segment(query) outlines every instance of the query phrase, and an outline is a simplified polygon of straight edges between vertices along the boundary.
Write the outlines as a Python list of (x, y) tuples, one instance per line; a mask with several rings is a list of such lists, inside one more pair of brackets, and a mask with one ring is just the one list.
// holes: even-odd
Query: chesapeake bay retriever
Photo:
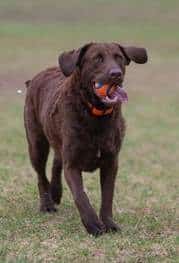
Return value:
[[(122, 85), (124, 78), (126, 65), (133, 61), (137, 63), (142, 64), (147, 62), (147, 54), (145, 48), (131, 47), (125, 47), (115, 43), (90, 43), (76, 50), (65, 52), (59, 56), (59, 67), (50, 68), (36, 75), (31, 81), (26, 81), (27, 91), (24, 116), (26, 132), (29, 148), (30, 159), (35, 170), (38, 176), (38, 184), (40, 199), (40, 210), (46, 212), (52, 212), (56, 211), (55, 204), (59, 204), (62, 196), (62, 188), (61, 173), (63, 168), (66, 181), (72, 193), (73, 198), (78, 209), (82, 222), (89, 233), (96, 236), (107, 231), (116, 231), (120, 229), (118, 225), (112, 220), (112, 206), (114, 187), (118, 164), (118, 154), (121, 147), (125, 131), (125, 122), (121, 110), (122, 103), (127, 100), (127, 94)], [(83, 187), (82, 172), (85, 171), (91, 172), (98, 168), (100, 169), (101, 198), (101, 205), (99, 218), (91, 205)], [(52, 147), (54, 154), (51, 183), (47, 180), (45, 169), (50, 147)]]

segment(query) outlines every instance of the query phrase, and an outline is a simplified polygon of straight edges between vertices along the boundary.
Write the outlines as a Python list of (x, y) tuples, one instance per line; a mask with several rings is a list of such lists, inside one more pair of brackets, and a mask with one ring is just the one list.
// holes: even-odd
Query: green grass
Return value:
[[(70, 5), (64, 1), (9, 1), (0, 2), (0, 37), (1, 41), (0, 50), (1, 63), (0, 68), (0, 178), (0, 262), (123, 262), (179, 262), (179, 237), (178, 233), (179, 217), (178, 201), (179, 193), (178, 177), (179, 171), (179, 123), (178, 119), (179, 105), (178, 71), (179, 65), (179, 56), (178, 12), (179, 6), (178, 1), (143, 1), (139, 0), (131, 1), (90, 1), (72, 0)], [(129, 103), (122, 108), (127, 121), (127, 132), (124, 144), (119, 158), (120, 168), (118, 174), (115, 192), (114, 207), (114, 216), (116, 221), (121, 224), (123, 234), (106, 234), (98, 238), (94, 238), (86, 233), (80, 222), (79, 216), (65, 182), (62, 202), (56, 215), (43, 215), (38, 212), (38, 194), (35, 174), (29, 162), (23, 124), (23, 107), (25, 94), (24, 81), (45, 67), (56, 64), (58, 53), (69, 48), (77, 47), (90, 40), (107, 41), (121, 41), (125, 43), (139, 44), (147, 47), (149, 51), (149, 62), (146, 66), (132, 65), (128, 68), (125, 85), (129, 96)], [(94, 207), (99, 211), (100, 203), (100, 192), (98, 171), (92, 175), (85, 174), (84, 178), (86, 190)], [(24, 91), (21, 95), (17, 95), (16, 90), (20, 88)], [(50, 160), (48, 168), (48, 173), (50, 178)]]

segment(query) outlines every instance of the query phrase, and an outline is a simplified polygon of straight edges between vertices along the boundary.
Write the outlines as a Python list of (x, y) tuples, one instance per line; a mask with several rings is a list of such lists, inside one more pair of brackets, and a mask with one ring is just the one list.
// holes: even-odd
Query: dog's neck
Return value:
[(96, 117), (101, 117), (107, 115), (111, 115), (113, 111), (113, 107), (107, 108), (102, 108), (95, 105), (87, 99), (82, 91), (82, 88), (80, 92), (81, 99), (85, 106), (86, 107), (87, 107), (91, 115), (92, 115)]

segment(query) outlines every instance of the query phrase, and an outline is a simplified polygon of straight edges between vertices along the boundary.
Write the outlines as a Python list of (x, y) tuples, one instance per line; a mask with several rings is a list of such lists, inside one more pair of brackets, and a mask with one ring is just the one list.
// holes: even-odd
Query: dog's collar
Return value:
[(87, 104), (90, 110), (91, 114), (97, 117), (108, 115), (112, 113), (113, 111), (113, 107), (109, 107), (111, 108), (100, 110), (102, 109), (98, 109), (90, 103), (88, 101)]
[(84, 95), (81, 91), (80, 94), (81, 92), (81, 97), (83, 102), (88, 108), (90, 111), (91, 115), (96, 116), (94, 117), (99, 117), (111, 114), (113, 111), (113, 107), (111, 107), (107, 109), (100, 109), (93, 105), (92, 103), (88, 102), (84, 96)]

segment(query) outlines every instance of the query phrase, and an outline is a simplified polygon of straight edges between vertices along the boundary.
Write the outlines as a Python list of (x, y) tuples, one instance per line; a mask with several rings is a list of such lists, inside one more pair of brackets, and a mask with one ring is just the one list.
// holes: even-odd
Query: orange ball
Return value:
[(107, 96), (107, 90), (109, 86), (108, 84), (104, 84), (103, 86), (97, 89), (96, 88), (96, 93), (100, 96), (104, 97)]

